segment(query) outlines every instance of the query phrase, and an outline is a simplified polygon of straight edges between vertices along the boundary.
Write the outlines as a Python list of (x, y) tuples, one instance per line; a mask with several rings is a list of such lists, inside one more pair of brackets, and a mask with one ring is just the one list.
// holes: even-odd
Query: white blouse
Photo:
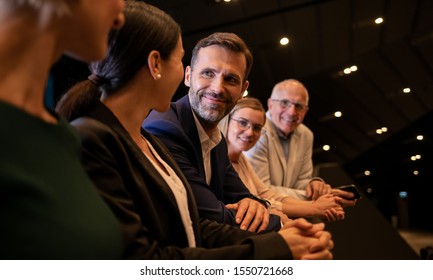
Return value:
[(163, 166), (168, 173), (168, 175), (162, 170), (158, 164), (148, 157), (150, 161), (168, 185), (173, 193), (177, 203), (188, 241), (189, 247), (196, 247), (196, 242), (189, 210), (188, 205), (188, 200), (186, 190), (181, 180), (169, 165), (163, 160), (161, 158), (151, 144), (143, 137), (147, 143), (151, 152), (155, 157)]

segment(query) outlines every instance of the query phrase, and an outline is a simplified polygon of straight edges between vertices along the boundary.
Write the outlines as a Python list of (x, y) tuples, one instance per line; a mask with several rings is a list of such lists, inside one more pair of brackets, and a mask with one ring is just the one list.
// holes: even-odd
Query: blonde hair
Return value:
[(222, 119), (219, 123), (218, 126), (222, 133), (226, 136), (228, 132), (228, 124), (231, 118), (235, 112), (241, 109), (245, 108), (249, 108), (254, 110), (261, 111), (263, 114), (266, 123), (266, 119), (265, 110), (262, 104), (257, 98), (251, 97), (246, 97), (239, 100), (229, 114)]

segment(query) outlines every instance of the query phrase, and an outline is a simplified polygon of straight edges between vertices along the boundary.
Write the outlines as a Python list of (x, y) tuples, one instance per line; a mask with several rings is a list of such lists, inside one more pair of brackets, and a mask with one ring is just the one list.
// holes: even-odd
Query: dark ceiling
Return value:
[[(334, 162), (342, 166), (357, 183), (375, 199), (382, 201), (391, 216), (396, 214), (396, 193), (403, 190), (414, 193), (411, 197), (424, 197), (422, 188), (432, 188), (432, 140), (431, 125), (433, 105), (433, 0), (333, 0), (323, 1), (301, 0), (233, 0), (227, 3), (222, 0), (145, 0), (170, 14), (182, 27), (184, 48), (186, 52), (185, 65), (189, 62), (191, 51), (197, 41), (213, 32), (234, 32), (244, 39), (252, 50), (255, 59), (250, 79), (249, 95), (259, 98), (265, 104), (274, 84), (284, 79), (295, 78), (304, 82), (310, 92), (310, 109), (304, 122), (315, 132), (314, 164)], [(354, 65), (359, 69), (348, 75), (342, 74), (341, 70)], [(185, 94), (187, 90), (182, 84), (175, 96), (175, 100)], [(279, 41), (284, 35), (291, 41), (287, 46), (280, 46)], [(409, 158), (417, 153), (423, 157), (414, 163)], [(376, 130), (385, 126), (389, 131), (379, 135)], [(334, 111), (342, 111), (342, 118), (333, 118)], [(424, 134), (424, 141), (414, 140), (417, 134)], [(373, 22), (379, 16), (385, 21), (378, 25)], [(331, 146), (330, 150), (326, 152), (321, 147), (326, 144)], [(403, 88), (411, 88), (411, 93), (403, 93)], [(364, 176), (364, 170), (370, 170), (371, 176)], [(415, 168), (419, 173), (418, 177), (412, 174)]]

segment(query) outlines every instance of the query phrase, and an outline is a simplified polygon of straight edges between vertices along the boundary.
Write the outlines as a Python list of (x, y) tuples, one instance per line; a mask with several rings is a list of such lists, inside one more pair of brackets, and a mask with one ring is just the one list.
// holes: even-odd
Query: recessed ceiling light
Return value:
[(224, 2), (231, 2), (231, 0), (224, 0)]
[(358, 67), (355, 65), (354, 65), (350, 67), (350, 69), (353, 73), (354, 72), (358, 70)]
[(371, 174), (372, 173), (368, 170), (365, 170), (364, 173), (366, 176), (370, 176)]
[(350, 74), (352, 71), (351, 72), (350, 68), (346, 68), (343, 70), (344, 74)]
[(388, 128), (387, 127), (383, 127), (381, 128), (382, 132), (386, 133), (388, 130)]
[(403, 93), (410, 93), (411, 91), (411, 89), (409, 88), (404, 88), (403, 91)]
[(280, 39), (280, 44), (283, 45), (287, 45), (289, 43), (289, 39), (286, 37), (284, 37)]
[(423, 140), (424, 136), (423, 138), (423, 135), (418, 135), (417, 134), (416, 139), (420, 141)]
[(334, 114), (334, 115), (336, 118), (340, 118), (342, 116), (342, 112), (340, 111), (336, 111)]
[(417, 154), (418, 155), (411, 156), (411, 160), (413, 161), (420, 160), (421, 159), (421, 155)]
[(329, 151), (330, 150), (330, 146), (328, 145), (323, 145), (323, 147), (322, 147), (324, 151)]
[(374, 22), (377, 24), (382, 24), (384, 21), (382, 17), (377, 17), (379, 18), (376, 18)]
[(382, 129), (376, 129), (376, 133), (378, 134), (382, 134), (383, 133)]
[(413, 173), (415, 176), (419, 175), (419, 171), (418, 170), (414, 170)]

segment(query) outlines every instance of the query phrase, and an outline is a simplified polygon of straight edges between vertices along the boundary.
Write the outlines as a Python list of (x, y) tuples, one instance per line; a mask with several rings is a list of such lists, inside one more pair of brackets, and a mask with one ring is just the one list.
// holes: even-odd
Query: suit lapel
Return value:
[(195, 154), (195, 159), (197, 163), (200, 174), (204, 179), (206, 181), (204, 165), (202, 153), (202, 149), (200, 140), (197, 128), (190, 104), (188, 95), (187, 95), (175, 102), (175, 109), (178, 116), (179, 122), (188, 138), (191, 140), (192, 148), (190, 152)]
[[(155, 185), (161, 186), (160, 190), (170, 199), (168, 199), (171, 208), (178, 212), (179, 211), (177, 205), (175, 198), (170, 188), (150, 161), (143, 153), (139, 147), (135, 143), (131, 137), (114, 115), (103, 103), (98, 102), (92, 110), (88, 114), (88, 116), (105, 124), (115, 131), (119, 138), (128, 149), (127, 153), (131, 154), (131, 151), (139, 164), (131, 163), (133, 169), (139, 169), (143, 174), (147, 174), (155, 183)], [(149, 182), (144, 182), (142, 176), (138, 176), (138, 179), (142, 182), (141, 185), (149, 184)]]
[(271, 122), (271, 121), (268, 117), (267, 124), (267, 131), (269, 131), (270, 140), (272, 143), (272, 145), (269, 145), (274, 151), (276, 153), (283, 170), (287, 170), (287, 160), (286, 160), (284, 151), (281, 146), (279, 137), (275, 127), (274, 126)]

